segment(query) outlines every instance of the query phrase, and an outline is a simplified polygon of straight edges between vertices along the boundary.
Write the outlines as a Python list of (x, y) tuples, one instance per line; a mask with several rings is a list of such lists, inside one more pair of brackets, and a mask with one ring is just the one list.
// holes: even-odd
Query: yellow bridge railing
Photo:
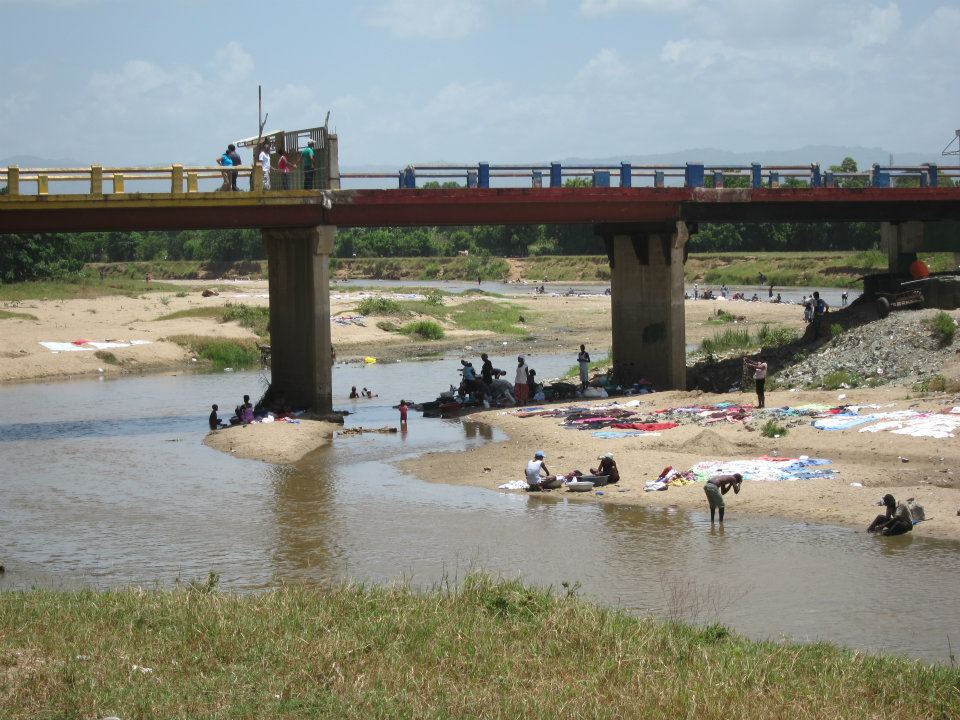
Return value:
[(95, 165), (85, 168), (21, 168), (14, 166), (0, 169), (0, 185), (6, 185), (8, 196), (26, 195), (24, 186), (29, 186), (38, 195), (48, 195), (51, 182), (74, 182), (87, 184), (91, 195), (105, 195), (105, 185), (110, 188), (112, 194), (125, 194), (128, 183), (148, 181), (163, 181), (169, 183), (170, 193), (174, 195), (200, 192), (199, 185), (201, 179), (223, 179), (223, 189), (230, 188), (229, 173), (236, 172), (252, 178), (251, 187), (252, 191), (262, 191), (264, 186), (262, 169), (259, 165), (230, 167), (218, 166), (212, 167), (174, 165), (164, 167), (107, 167)]

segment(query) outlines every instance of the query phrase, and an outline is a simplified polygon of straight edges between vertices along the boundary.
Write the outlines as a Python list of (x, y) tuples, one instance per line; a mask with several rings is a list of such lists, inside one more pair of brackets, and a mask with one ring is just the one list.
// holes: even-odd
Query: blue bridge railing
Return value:
[(871, 169), (857, 172), (834, 172), (822, 169), (818, 163), (807, 165), (763, 165), (757, 162), (746, 165), (711, 165), (695, 162), (682, 165), (636, 165), (626, 162), (615, 165), (564, 164), (557, 162), (538, 165), (507, 165), (482, 162), (475, 165), (410, 165), (397, 172), (340, 173), (342, 186), (396, 183), (400, 189), (415, 189), (429, 182), (453, 182), (469, 188), (514, 187), (562, 187), (571, 179), (586, 180), (591, 187), (720, 187), (729, 186), (760, 188), (777, 188), (794, 180), (813, 188), (847, 186), (891, 187), (897, 185), (898, 180), (909, 179), (921, 187), (936, 188), (942, 178), (960, 179), (960, 168), (942, 168), (933, 163), (914, 166), (882, 166), (875, 163)]

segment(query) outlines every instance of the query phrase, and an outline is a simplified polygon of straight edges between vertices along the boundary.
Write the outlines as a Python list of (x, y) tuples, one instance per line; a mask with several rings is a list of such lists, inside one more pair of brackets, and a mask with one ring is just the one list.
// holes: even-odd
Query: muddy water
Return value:
[[(345, 437), (293, 467), (276, 467), (223, 455), (200, 445), (209, 402), (232, 408), (243, 392), (258, 393), (263, 381), (255, 372), (9, 386), (1, 388), (0, 455), (3, 473), (0, 501), (0, 545), (7, 570), (0, 587), (104, 587), (139, 582), (167, 584), (219, 572), (222, 586), (239, 592), (289, 581), (319, 583), (348, 577), (379, 582), (405, 579), (422, 586), (479, 568), (544, 584), (580, 583), (584, 596), (637, 613), (725, 623), (755, 638), (825, 639), (868, 650), (903, 653), (936, 662), (947, 661), (947, 635), (960, 624), (960, 548), (953, 544), (908, 537), (876, 538), (845, 528), (736, 516), (722, 532), (710, 528), (707, 514), (608, 507), (586, 498), (499, 493), (479, 489), (425, 483), (396, 471), (387, 461), (428, 451), (461, 449), (502, 437), (478, 423), (421, 419), (414, 413), (406, 435)], [(337, 406), (348, 407), (349, 385), (368, 386), (382, 396), (355, 405), (347, 424), (395, 424), (394, 394), (423, 399), (451, 376), (453, 361), (336, 367)], [(535, 359), (533, 363), (546, 377), (568, 367), (569, 357)], [(450, 474), (463, 471), (461, 457), (450, 455)]]

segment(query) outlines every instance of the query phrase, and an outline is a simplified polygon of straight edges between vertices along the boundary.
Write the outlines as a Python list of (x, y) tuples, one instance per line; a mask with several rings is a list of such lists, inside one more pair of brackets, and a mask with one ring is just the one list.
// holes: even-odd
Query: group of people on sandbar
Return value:
[[(562, 488), (565, 484), (587, 476), (579, 470), (574, 470), (562, 475), (552, 475), (545, 464), (546, 456), (543, 451), (539, 450), (534, 453), (533, 459), (527, 463), (525, 471), (528, 491), (535, 492)], [(607, 452), (599, 457), (600, 463), (596, 468), (590, 468), (590, 478), (596, 487), (619, 483), (620, 479), (619, 469), (612, 453)]]

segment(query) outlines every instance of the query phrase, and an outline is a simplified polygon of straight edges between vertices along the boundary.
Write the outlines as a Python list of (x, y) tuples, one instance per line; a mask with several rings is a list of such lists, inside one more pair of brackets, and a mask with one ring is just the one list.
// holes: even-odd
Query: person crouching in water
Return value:
[(590, 471), (592, 475), (607, 477), (607, 484), (614, 484), (618, 482), (620, 478), (619, 471), (616, 462), (612, 453), (606, 453), (599, 457), (600, 463), (599, 467), (595, 469), (591, 467)]
[[(545, 454), (541, 451), (536, 451), (532, 460), (528, 462), (525, 473), (528, 486), (528, 491), (538, 491), (546, 489), (555, 489), (561, 487), (562, 482), (554, 476), (550, 474), (545, 464)], [(541, 477), (541, 470), (546, 475)]]
[(883, 496), (882, 503), (885, 507), (885, 514), (877, 516), (867, 529), (868, 533), (878, 532), (884, 536), (891, 536), (903, 534), (912, 531), (913, 523), (908, 506), (904, 503), (897, 503), (893, 495), (887, 494)]

